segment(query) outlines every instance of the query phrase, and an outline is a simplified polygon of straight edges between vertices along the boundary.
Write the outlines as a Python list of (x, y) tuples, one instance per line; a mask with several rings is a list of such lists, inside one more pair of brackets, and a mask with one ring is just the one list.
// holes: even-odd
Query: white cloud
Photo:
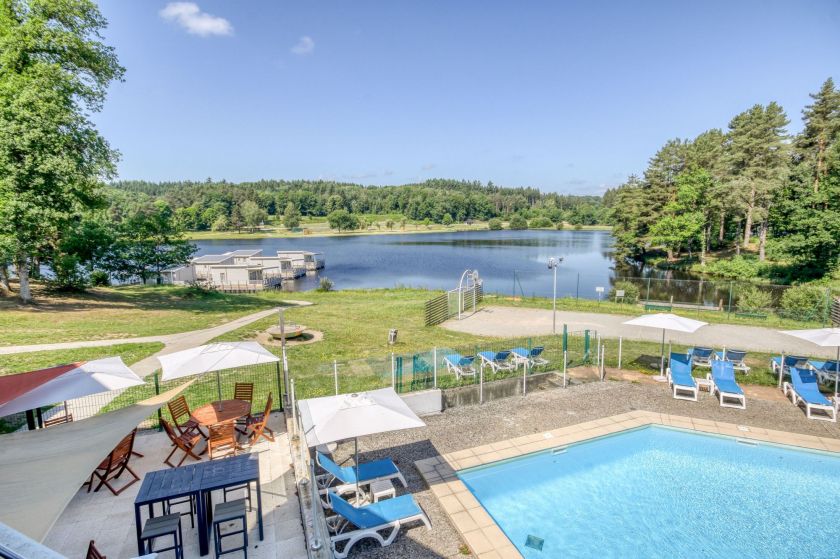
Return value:
[(315, 46), (315, 42), (311, 37), (307, 36), (302, 36), (299, 40), (291, 49), (291, 53), (298, 55), (306, 55), (311, 54), (314, 50)]
[(229, 21), (221, 17), (215, 16), (202, 11), (195, 2), (170, 2), (158, 14), (165, 20), (176, 23), (185, 29), (189, 33), (204, 37), (216, 35), (226, 36), (233, 34), (233, 27)]
[(432, 163), (428, 163), (423, 165), (422, 164), (421, 171), (428, 171), (432, 170), (436, 168), (436, 164)]

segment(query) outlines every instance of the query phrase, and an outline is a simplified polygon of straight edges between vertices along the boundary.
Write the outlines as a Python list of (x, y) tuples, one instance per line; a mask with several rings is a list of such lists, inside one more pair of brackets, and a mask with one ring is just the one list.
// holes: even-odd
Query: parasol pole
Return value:
[(837, 348), (837, 355), (835, 363), (835, 402), (837, 401), (838, 395), (838, 376), (840, 376), (840, 345)]
[(358, 444), (358, 437), (355, 437), (354, 440), (355, 461), (356, 479), (356, 501), (357, 507), (360, 502), (359, 491), (360, 491), (359, 486), (359, 467)]
[(664, 376), (664, 355), (665, 339), (666, 329), (663, 328), (662, 333), (661, 349), (660, 372), (660, 376)]

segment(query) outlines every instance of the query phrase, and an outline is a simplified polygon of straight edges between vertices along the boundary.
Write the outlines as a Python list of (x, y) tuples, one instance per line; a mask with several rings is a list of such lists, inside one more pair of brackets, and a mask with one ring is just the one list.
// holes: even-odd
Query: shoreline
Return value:
[[(279, 239), (292, 238), (333, 237), (369, 236), (386, 235), (406, 235), (440, 233), (491, 232), (485, 225), (481, 227), (462, 227), (403, 230), (391, 230), (385, 231), (375, 230), (339, 232), (335, 231), (318, 231), (307, 234), (278, 229), (267, 231), (246, 232), (238, 233), (230, 231), (216, 232), (186, 232), (186, 239), (190, 241), (245, 240)], [(611, 231), (613, 227), (606, 225), (595, 225), (593, 226), (582, 226), (580, 230), (570, 226), (560, 230), (552, 228), (539, 228), (516, 230), (517, 231), (554, 231), (558, 232), (571, 231)], [(500, 231), (510, 231), (510, 229), (503, 229)]]

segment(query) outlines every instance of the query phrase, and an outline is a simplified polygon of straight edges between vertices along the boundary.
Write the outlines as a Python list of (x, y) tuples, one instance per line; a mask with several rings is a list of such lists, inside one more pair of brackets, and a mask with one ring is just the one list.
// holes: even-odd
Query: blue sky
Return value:
[(372, 184), (397, 184), (441, 177), (487, 181), (508, 186), (533, 186), (549, 191), (598, 194), (644, 168), (649, 157), (670, 137), (692, 137), (710, 127), (725, 127), (732, 116), (756, 103), (779, 102), (787, 110), (793, 132), (801, 128), (800, 111), (827, 76), (840, 77), (840, 1), (745, 2), (593, 1), (378, 1), (303, 2), (198, 0), (194, 2), (102, 0), (101, 9), (111, 24), (105, 35), (127, 69), (125, 82), (112, 86), (106, 107), (94, 118), (105, 136), (122, 154), (119, 178), (155, 180), (202, 179), (321, 178)]

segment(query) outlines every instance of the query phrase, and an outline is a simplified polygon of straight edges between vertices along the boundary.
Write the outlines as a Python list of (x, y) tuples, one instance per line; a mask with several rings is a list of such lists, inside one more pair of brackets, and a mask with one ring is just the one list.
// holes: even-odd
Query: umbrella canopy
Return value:
[(0, 521), (35, 540), (42, 541), (50, 529), (93, 470), (125, 436), (168, 401), (189, 386), (189, 382), (169, 391), (120, 410), (37, 431), (22, 431), (0, 436), (0, 501)]
[(5, 416), (80, 397), (144, 384), (144, 381), (125, 365), (120, 356), (64, 365), (43, 370), (0, 377), (0, 416)]
[(162, 367), (162, 380), (169, 380), (216, 371), (265, 363), (278, 362), (279, 358), (256, 342), (224, 342), (200, 346), (158, 357)]
[(651, 314), (643, 315), (627, 321), (622, 324), (662, 329), (661, 355), (660, 364), (660, 374), (657, 380), (664, 380), (665, 356), (665, 331), (669, 330), (681, 332), (692, 333), (708, 323), (668, 313)]
[(646, 314), (624, 322), (623, 324), (648, 327), (683, 332), (692, 333), (708, 323), (668, 313)]
[[(793, 336), (810, 342), (822, 347), (837, 347), (837, 361), (840, 366), (840, 328), (835, 327), (833, 328), (828, 328), (784, 331), (780, 331), (781, 333)], [(835, 398), (838, 394), (838, 382), (840, 382), (840, 374), (835, 370)]]
[(384, 388), (378, 390), (302, 400), (298, 402), (303, 430), (309, 447), (354, 438), (356, 478), (356, 494), (359, 495), (359, 480), (358, 437), (368, 435), (411, 428), (424, 427), (425, 423), (414, 413), (392, 388)]
[(302, 400), (298, 402), (302, 423), (308, 446), (312, 447), (323, 444), (379, 433), (411, 428), (424, 427), (425, 423), (416, 415), (391, 387), (372, 391), (352, 394), (346, 394)]

